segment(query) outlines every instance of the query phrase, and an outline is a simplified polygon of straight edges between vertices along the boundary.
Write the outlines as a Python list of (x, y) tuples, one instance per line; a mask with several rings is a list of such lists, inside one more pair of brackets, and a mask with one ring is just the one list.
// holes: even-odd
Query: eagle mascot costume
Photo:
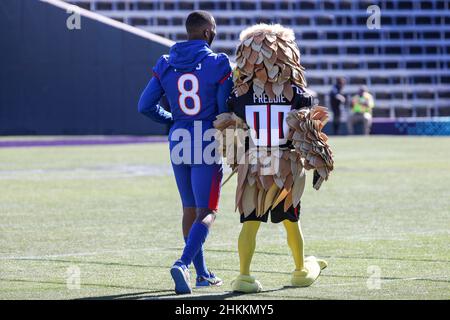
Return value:
[(228, 101), (229, 112), (220, 114), (215, 121), (214, 125), (219, 131), (223, 151), (228, 163), (238, 175), (235, 204), (240, 214), (242, 229), (239, 236), (238, 247), (240, 262), (240, 274), (232, 283), (232, 289), (237, 292), (254, 293), (262, 290), (262, 284), (250, 274), (250, 267), (256, 244), (256, 236), (261, 222), (267, 222), (270, 213), (272, 223), (282, 222), (287, 232), (287, 241), (293, 255), (295, 266), (291, 279), (291, 285), (301, 287), (310, 286), (318, 277), (322, 269), (327, 266), (326, 261), (310, 256), (304, 257), (304, 242), (299, 222), (300, 202), (304, 190), (307, 170), (313, 170), (313, 187), (318, 190), (333, 169), (333, 158), (331, 150), (327, 143), (327, 136), (321, 131), (329, 117), (326, 108), (314, 105), (315, 100), (307, 90), (304, 69), (300, 63), (300, 55), (293, 31), (280, 25), (258, 24), (243, 31), (240, 35), (240, 42), (236, 54), (236, 66), (233, 73), (234, 89)]

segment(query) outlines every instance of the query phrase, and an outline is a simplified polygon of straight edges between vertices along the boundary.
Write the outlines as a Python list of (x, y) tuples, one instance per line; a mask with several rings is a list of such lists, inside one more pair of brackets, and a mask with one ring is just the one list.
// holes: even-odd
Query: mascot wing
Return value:
[(291, 139), (296, 150), (304, 160), (304, 165), (307, 170), (312, 169), (317, 171), (319, 178), (315, 179), (314, 188), (318, 191), (323, 181), (327, 180), (334, 166), (333, 154), (329, 145), (327, 144), (328, 138), (322, 131), (328, 119), (328, 113), (325, 107), (317, 106), (310, 109), (306, 108), (291, 111), (287, 118), (287, 122), (291, 130)]

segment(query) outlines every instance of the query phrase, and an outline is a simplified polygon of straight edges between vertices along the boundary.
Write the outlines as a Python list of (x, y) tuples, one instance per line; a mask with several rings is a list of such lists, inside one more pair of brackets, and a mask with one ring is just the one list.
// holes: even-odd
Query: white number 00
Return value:
[[(200, 111), (201, 107), (201, 101), (199, 95), (198, 97), (199, 84), (198, 80), (196, 76), (192, 74), (183, 74), (178, 80), (178, 89), (180, 93), (179, 99), (179, 104), (180, 108), (185, 114), (190, 115), (196, 115)], [(193, 107), (187, 107), (186, 102), (187, 98), (191, 98), (193, 101)], [(186, 81), (190, 81), (192, 86), (190, 90), (186, 90), (185, 85)]]

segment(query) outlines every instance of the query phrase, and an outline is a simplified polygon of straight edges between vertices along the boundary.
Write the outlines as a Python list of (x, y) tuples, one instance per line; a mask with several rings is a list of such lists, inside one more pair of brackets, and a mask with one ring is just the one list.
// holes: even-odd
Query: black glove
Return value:
[(313, 186), (316, 184), (320, 177), (320, 176), (317, 170), (314, 170), (313, 179)]

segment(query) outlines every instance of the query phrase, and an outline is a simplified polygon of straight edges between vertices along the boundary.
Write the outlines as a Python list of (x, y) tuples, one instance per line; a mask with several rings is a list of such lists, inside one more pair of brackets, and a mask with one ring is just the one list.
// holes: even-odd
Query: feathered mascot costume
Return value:
[(306, 170), (314, 170), (313, 185), (315, 189), (319, 189), (323, 181), (328, 179), (330, 173), (333, 169), (332, 153), (327, 143), (327, 136), (321, 131), (328, 118), (326, 108), (315, 106), (313, 97), (307, 91), (303, 68), (300, 64), (300, 55), (293, 31), (278, 25), (258, 24), (243, 31), (240, 35), (240, 43), (237, 49), (236, 62), (237, 66), (234, 71), (234, 91), (228, 102), (230, 112), (219, 115), (214, 124), (223, 136), (225, 155), (234, 172), (238, 173), (236, 196), (236, 209), (240, 212), (243, 225), (239, 238), (238, 245), (240, 262), (240, 274), (232, 283), (233, 291), (252, 293), (261, 291), (262, 287), (259, 281), (250, 275), (250, 266), (256, 243), (256, 236), (261, 222), (266, 222), (270, 213), (272, 223), (282, 222), (287, 232), (287, 241), (294, 259), (295, 267), (291, 280), (293, 286), (305, 287), (312, 284), (327, 265), (325, 261), (311, 256), (305, 257), (303, 237), (299, 223), (300, 202), (305, 186)]

